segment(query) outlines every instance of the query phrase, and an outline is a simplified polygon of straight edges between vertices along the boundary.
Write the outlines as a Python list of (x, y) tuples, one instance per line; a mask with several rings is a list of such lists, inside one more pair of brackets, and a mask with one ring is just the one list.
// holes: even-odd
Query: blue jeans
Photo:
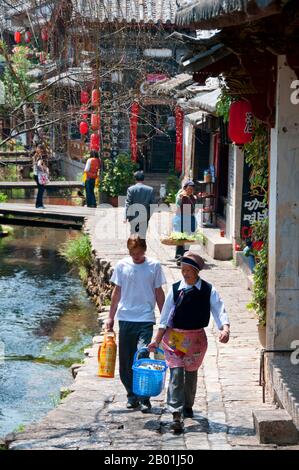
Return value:
[(87, 179), (85, 183), (86, 194), (86, 198), (87, 206), (90, 207), (97, 207), (96, 200), (94, 192), (95, 184), (95, 179)]

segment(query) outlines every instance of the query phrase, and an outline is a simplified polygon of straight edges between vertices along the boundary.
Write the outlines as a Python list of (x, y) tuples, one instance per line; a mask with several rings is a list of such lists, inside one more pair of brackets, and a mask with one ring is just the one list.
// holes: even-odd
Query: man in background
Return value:
[[(136, 181), (135, 185), (129, 187), (127, 191), (125, 206), (125, 220), (130, 222), (130, 229), (131, 234), (138, 234), (141, 238), (145, 239), (149, 221), (151, 214), (150, 205), (154, 203), (154, 189), (150, 186), (144, 185), (144, 174), (142, 171), (138, 171), (134, 173), (134, 175)], [(133, 207), (134, 203), (140, 205), (139, 211), (137, 206)]]

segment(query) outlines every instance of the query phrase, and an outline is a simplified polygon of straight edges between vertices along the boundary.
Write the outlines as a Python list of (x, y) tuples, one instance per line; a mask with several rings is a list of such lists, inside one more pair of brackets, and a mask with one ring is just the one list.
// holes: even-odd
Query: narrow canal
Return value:
[(76, 234), (62, 230), (21, 227), (14, 227), (14, 236), (0, 240), (0, 352), (4, 347), (4, 360), (0, 360), (0, 436), (40, 419), (59, 402), (59, 391), (62, 386), (68, 386), (72, 381), (69, 367), (73, 362), (77, 362), (84, 358), (83, 351), (91, 342), (92, 336), (97, 333), (96, 310), (94, 305), (89, 299), (77, 274), (59, 254), (57, 250), (62, 243)]

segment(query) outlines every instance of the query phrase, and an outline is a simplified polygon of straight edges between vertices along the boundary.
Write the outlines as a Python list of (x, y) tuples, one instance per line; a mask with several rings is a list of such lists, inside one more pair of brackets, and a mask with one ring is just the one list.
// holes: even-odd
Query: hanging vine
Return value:
[[(252, 141), (244, 146), (245, 159), (247, 164), (251, 167), (251, 172), (249, 177), (252, 195), (263, 195), (265, 204), (268, 200), (269, 164), (268, 165), (269, 147), (269, 129), (263, 124), (256, 120), (254, 127), (254, 135)], [(255, 257), (256, 263), (254, 270), (253, 277), (254, 281), (252, 293), (252, 301), (248, 306), (248, 308), (254, 309), (258, 317), (260, 325), (266, 325), (267, 289), (268, 267), (268, 217), (263, 220), (252, 224), (252, 239), (254, 247), (254, 242), (262, 242), (261, 247), (258, 251), (253, 249), (253, 253)]]

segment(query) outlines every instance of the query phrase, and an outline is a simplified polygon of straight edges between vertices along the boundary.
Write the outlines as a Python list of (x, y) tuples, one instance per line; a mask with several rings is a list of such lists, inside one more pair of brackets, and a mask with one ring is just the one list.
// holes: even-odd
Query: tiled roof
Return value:
[(184, 0), (178, 9), (176, 17), (176, 24), (180, 26), (193, 26), (202, 29), (220, 28), (253, 20), (258, 17), (266, 16), (280, 12), (282, 3), (287, 3), (291, 0), (285, 0), (282, 2), (279, 0)]
[(114, 20), (131, 22), (134, 21), (147, 23), (151, 21), (155, 23), (159, 21), (163, 23), (170, 23), (174, 24), (177, 7), (176, 0), (73, 0), (74, 13), (79, 13), (82, 17), (94, 18), (101, 21), (114, 21)]

